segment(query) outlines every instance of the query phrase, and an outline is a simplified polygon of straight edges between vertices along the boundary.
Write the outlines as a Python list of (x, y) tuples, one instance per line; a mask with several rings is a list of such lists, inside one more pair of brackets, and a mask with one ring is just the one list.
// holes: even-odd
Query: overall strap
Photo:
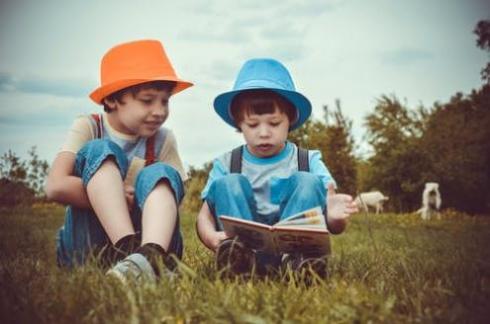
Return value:
[(298, 171), (302, 171), (309, 172), (310, 170), (309, 165), (308, 150), (303, 148), (298, 147), (298, 153), (297, 151), (298, 157), (297, 155), (298, 165)]
[(242, 162), (243, 146), (239, 146), (232, 150), (230, 165), (230, 173), (241, 173), (242, 171)]
[(97, 139), (101, 139), (103, 135), (103, 125), (102, 114), (91, 114), (92, 119), (95, 121), (96, 125), (96, 137)]
[(154, 134), (154, 135), (146, 139), (145, 156), (145, 166), (151, 165), (152, 164), (156, 162), (155, 151), (155, 138), (156, 134)]

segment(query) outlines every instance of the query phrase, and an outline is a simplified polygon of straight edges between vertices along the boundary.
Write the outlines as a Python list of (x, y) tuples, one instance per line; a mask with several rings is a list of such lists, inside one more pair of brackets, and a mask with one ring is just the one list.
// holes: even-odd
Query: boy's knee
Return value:
[(174, 179), (179, 178), (180, 180), (180, 176), (176, 169), (175, 169), (169, 165), (161, 162), (156, 162), (146, 167), (141, 170), (138, 176), (138, 181), (141, 178), (142, 181), (149, 178), (154, 178), (156, 174), (160, 177), (166, 178), (170, 178)]
[(168, 185), (174, 194), (177, 203), (180, 203), (181, 199), (183, 198), (184, 192), (182, 181), (178, 172), (172, 167), (160, 161), (142, 169), (138, 174), (135, 185), (137, 203), (143, 203), (151, 191), (159, 184)]
[(290, 190), (294, 191), (295, 197), (298, 199), (304, 199), (309, 200), (313, 196), (324, 196), (326, 192), (325, 188), (322, 181), (319, 177), (313, 174), (306, 172), (298, 172), (293, 174), (289, 180), (289, 186)]
[(243, 175), (239, 174), (230, 174), (214, 180), (210, 187), (207, 195), (206, 200), (211, 208), (217, 201), (221, 201), (225, 197), (229, 197), (226, 199), (241, 198), (253, 197), (253, 190), (250, 183)]
[(301, 187), (310, 188), (313, 186), (322, 186), (323, 188), (323, 183), (319, 177), (309, 172), (299, 171), (293, 174), (290, 178), (291, 184), (295, 187)]
[(121, 148), (116, 144), (108, 140), (98, 139), (87, 142), (77, 154), (75, 164), (75, 174), (83, 179), (85, 185), (105, 161), (112, 160), (116, 165), (116, 166), (120, 171), (123, 178), (125, 177), (128, 166), (127, 158)]

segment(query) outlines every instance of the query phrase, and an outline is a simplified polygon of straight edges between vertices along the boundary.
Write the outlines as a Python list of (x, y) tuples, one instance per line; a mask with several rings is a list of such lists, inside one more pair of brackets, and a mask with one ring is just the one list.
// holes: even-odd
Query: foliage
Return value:
[(315, 149), (320, 151), (323, 159), (329, 170), (336, 181), (340, 191), (345, 193), (354, 194), (356, 190), (356, 162), (353, 151), (354, 149), (354, 141), (351, 132), (353, 122), (343, 115), (341, 108), (340, 101), (336, 100), (336, 110), (329, 111), (327, 106), (324, 106), (324, 121), (314, 120), (313, 122), (311, 119), (298, 129), (289, 134), (289, 140), (302, 147), (310, 149)]
[(5, 178), (0, 178), (0, 206), (5, 207), (12, 207), (22, 205), (29, 205), (33, 203), (35, 199), (34, 191), (21, 182), (14, 182)]
[(186, 181), (185, 186), (186, 193), (184, 199), (182, 203), (182, 209), (189, 213), (196, 213), (200, 210), (202, 203), (201, 196), (201, 192), (205, 185), (210, 171), (212, 167), (212, 163), (206, 163), (202, 169), (196, 168), (191, 166), (188, 174), (189, 180)]
[(375, 189), (379, 190), (390, 197), (389, 204), (399, 211), (408, 211), (413, 210), (420, 199), (420, 192), (426, 179), (423, 173), (427, 168), (427, 162), (424, 153), (418, 147), (419, 140), (422, 135), (426, 113), (422, 107), (417, 111), (411, 111), (406, 107), (394, 96), (382, 96), (377, 102), (374, 112), (366, 116), (367, 138), (375, 153), (368, 161), (368, 174), (363, 175), (364, 187), (360, 191), (367, 191)]
[(29, 203), (33, 201), (34, 196), (41, 197), (44, 195), (43, 188), (48, 169), (48, 163), (44, 160), (40, 160), (36, 151), (36, 147), (32, 147), (28, 152), (29, 160), (23, 160), (10, 150), (0, 157), (0, 190), (2, 194), (0, 201), (0, 206), (12, 206), (24, 202)]
[(425, 182), (440, 182), (444, 206), (456, 208), (471, 213), (480, 213), (489, 211), (490, 165), (490, 86), (486, 85), (465, 98), (462, 94), (456, 94), (448, 104), (437, 104), (429, 112), (422, 107), (415, 111), (411, 111), (400, 103), (397, 98), (383, 96), (378, 102), (374, 112), (366, 117), (369, 143), (374, 147), (374, 154), (363, 167), (363, 190), (379, 189), (390, 196), (390, 204), (398, 211), (408, 211), (417, 209)]
[(430, 165), (430, 171), (441, 184), (442, 193), (447, 205), (457, 209), (473, 213), (481, 213), (490, 211), (490, 84), (486, 84), (481, 90), (477, 91), (466, 97), (461, 94), (454, 96), (449, 103), (442, 105), (437, 105), (428, 120), (425, 132), (421, 139), (420, 144)]
[[(354, 195), (356, 191), (356, 182), (357, 178), (356, 161), (354, 154), (354, 141), (351, 134), (352, 128), (352, 121), (343, 115), (339, 100), (336, 100), (336, 110), (329, 112), (327, 106), (324, 106), (327, 126), (326, 133), (326, 137), (325, 150), (322, 150), (322, 154), (325, 158), (325, 162), (336, 180), (338, 181), (339, 191), (345, 193)], [(329, 123), (330, 119), (334, 119), (332, 123)]]
[(194, 231), (194, 218), (187, 214), (181, 216), (186, 248), (183, 261), (191, 268), (175, 281), (162, 279), (155, 285), (148, 284), (124, 286), (104, 275), (104, 271), (91, 264), (71, 271), (58, 269), (55, 262), (55, 233), (62, 221), (63, 208), (40, 206), (22, 211), (2, 210), (0, 220), (0, 316), (5, 323), (80, 323), (231, 323), (425, 323), (486, 323), (490, 315), (490, 288), (488, 280), (490, 249), (481, 248), (490, 245), (490, 223), (487, 217), (470, 217), (457, 212), (443, 213), (441, 221), (422, 221), (414, 215), (386, 214), (354, 217), (345, 234), (331, 237), (333, 253), (329, 261), (329, 280), (308, 286), (287, 276), (272, 278), (244, 280), (221, 280), (214, 269), (213, 256), (200, 243)]
[(458, 93), (447, 104), (436, 104), (429, 112), (422, 107), (415, 111), (411, 111), (400, 103), (396, 97), (383, 96), (378, 102), (374, 112), (366, 117), (367, 137), (374, 150), (374, 154), (362, 167), (362, 190), (379, 189), (390, 197), (390, 205), (399, 211), (408, 211), (417, 209), (425, 182), (440, 182), (444, 206), (472, 213), (490, 212), (490, 85), (486, 85), (466, 97)]
[[(490, 52), (490, 20), (483, 20), (478, 22), (475, 28), (474, 32), (477, 36), (477, 46), (483, 50)], [(490, 62), (488, 62), (486, 66), (482, 69), (481, 74), (482, 80), (486, 80), (487, 84), (490, 84)]]

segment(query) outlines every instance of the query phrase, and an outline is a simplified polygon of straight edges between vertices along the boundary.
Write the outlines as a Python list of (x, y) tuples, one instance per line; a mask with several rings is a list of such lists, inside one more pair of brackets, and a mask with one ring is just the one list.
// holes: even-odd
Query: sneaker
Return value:
[(306, 257), (299, 255), (295, 255), (285, 254), (282, 259), (282, 264), (285, 269), (289, 268), (296, 274), (303, 277), (307, 283), (311, 283), (315, 275), (322, 279), (326, 279), (328, 277), (327, 262), (326, 257)]
[(113, 277), (117, 278), (125, 284), (130, 280), (139, 282), (141, 281), (156, 282), (156, 275), (149, 261), (141, 254), (137, 253), (133, 253), (118, 263), (105, 274)]
[(256, 264), (255, 253), (252, 249), (247, 248), (246, 246), (235, 237), (234, 239), (227, 239), (221, 242), (218, 247), (216, 253), (216, 263), (218, 271), (224, 271), (222, 273), (234, 275), (247, 274), (251, 273)]

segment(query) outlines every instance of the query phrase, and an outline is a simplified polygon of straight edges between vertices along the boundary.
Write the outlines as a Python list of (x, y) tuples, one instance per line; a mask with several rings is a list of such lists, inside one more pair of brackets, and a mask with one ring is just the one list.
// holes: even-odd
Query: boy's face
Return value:
[(167, 118), (169, 113), (168, 104), (170, 91), (153, 89), (141, 89), (135, 96), (130, 92), (125, 93), (119, 103), (117, 100), (111, 101), (106, 100), (106, 104), (114, 111), (108, 114), (112, 126), (118, 131), (130, 135), (135, 135), (143, 137), (150, 137), (155, 134)]
[(289, 128), (289, 120), (286, 114), (277, 109), (272, 113), (260, 114), (245, 114), (242, 122), (238, 125), (244, 136), (249, 151), (254, 155), (258, 157), (269, 157), (279, 153), (284, 147), (287, 139)]

